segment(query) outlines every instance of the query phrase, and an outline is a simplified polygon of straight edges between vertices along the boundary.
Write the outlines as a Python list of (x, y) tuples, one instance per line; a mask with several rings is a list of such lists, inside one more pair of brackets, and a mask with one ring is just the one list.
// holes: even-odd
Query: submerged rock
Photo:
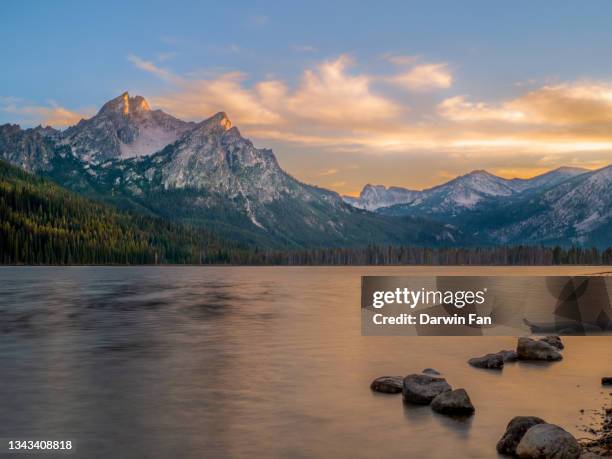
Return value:
[(478, 368), (489, 369), (497, 369), (501, 370), (504, 366), (504, 360), (502, 354), (496, 353), (498, 354), (487, 354), (481, 357), (477, 357), (469, 359), (468, 362), (470, 365)]
[(562, 359), (562, 356), (556, 348), (544, 341), (538, 341), (524, 337), (518, 339), (517, 352), (519, 360), (557, 361)]
[(402, 392), (403, 384), (403, 377), (399, 376), (381, 376), (383, 377), (376, 378), (371, 384), (370, 388), (374, 391), (383, 393), (394, 394)]
[(516, 450), (516, 454), (519, 458), (526, 459), (578, 459), (581, 454), (581, 448), (577, 441), (571, 434), (560, 427), (552, 424), (543, 423), (535, 425), (528, 430), (519, 443)]
[(550, 335), (552, 336), (547, 336), (538, 340), (549, 344), (558, 350), (562, 350), (564, 349), (564, 345), (562, 342), (560, 337), (556, 335)]
[(536, 425), (546, 423), (543, 419), (533, 416), (516, 416), (508, 424), (505, 432), (499, 441), (496, 446), (498, 453), (508, 455), (516, 455), (516, 448), (526, 432), (532, 427)]
[(467, 393), (463, 388), (450, 391), (444, 392), (435, 397), (431, 403), (431, 408), (438, 413), (449, 415), (471, 415), (475, 410)]
[(409, 403), (421, 404), (425, 405), (430, 404), (433, 399), (441, 393), (451, 391), (452, 388), (443, 377), (424, 374), (412, 374), (405, 377), (403, 381), (403, 401)]

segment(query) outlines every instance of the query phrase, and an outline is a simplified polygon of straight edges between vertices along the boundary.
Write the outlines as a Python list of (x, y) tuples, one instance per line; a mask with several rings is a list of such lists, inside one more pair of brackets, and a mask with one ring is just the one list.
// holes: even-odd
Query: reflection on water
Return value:
[[(600, 387), (600, 376), (612, 374), (610, 337), (566, 337), (565, 360), (554, 364), (510, 364), (500, 373), (472, 368), (465, 362), (471, 357), (515, 346), (514, 337), (362, 337), (360, 319), (360, 275), (461, 274), (571, 275), (598, 271), (590, 268), (278, 268), (174, 267), (92, 268), (0, 268), (0, 438), (72, 439), (77, 457), (378, 457), (382, 456), (495, 458), (495, 444), (510, 418), (516, 415), (537, 415), (579, 434), (577, 427), (610, 399), (610, 391)], [(438, 415), (426, 407), (403, 406), (400, 395), (372, 394), (368, 385), (375, 376), (413, 373), (429, 366), (442, 371), (453, 386), (466, 388), (476, 407), (475, 417), (455, 419)]]

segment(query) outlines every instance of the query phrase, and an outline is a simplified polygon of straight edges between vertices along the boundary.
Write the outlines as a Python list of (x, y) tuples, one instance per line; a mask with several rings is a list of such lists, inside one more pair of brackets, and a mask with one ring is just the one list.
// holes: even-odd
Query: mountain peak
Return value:
[(228, 117), (226, 113), (221, 111), (210, 117), (200, 122), (198, 126), (199, 126), (198, 131), (205, 134), (214, 133), (222, 134), (231, 129), (232, 127), (232, 123)]
[(469, 173), (465, 175), (472, 176), (481, 176), (494, 177), (498, 177), (483, 169), (476, 169), (478, 170), (473, 170)]
[(138, 95), (131, 98), (127, 91), (104, 104), (99, 113), (101, 114), (108, 113), (114, 113), (121, 114), (128, 117), (131, 114), (151, 111), (151, 107), (145, 98)]
[(217, 113), (210, 118), (210, 120), (212, 120), (219, 125), (226, 131), (230, 129), (232, 127), (232, 123), (225, 112), (222, 111)]

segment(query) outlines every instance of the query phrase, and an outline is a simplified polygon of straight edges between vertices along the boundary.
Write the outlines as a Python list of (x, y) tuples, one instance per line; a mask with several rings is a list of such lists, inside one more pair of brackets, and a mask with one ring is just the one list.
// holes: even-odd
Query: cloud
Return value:
[(434, 89), (445, 89), (450, 87), (453, 82), (453, 77), (449, 69), (447, 64), (441, 63), (436, 64), (429, 64), (417, 65), (406, 72), (392, 77), (390, 81), (403, 88), (414, 91), (428, 91)]
[(172, 82), (180, 83), (180, 79), (178, 76), (167, 70), (157, 66), (157, 65), (150, 61), (145, 60), (137, 56), (133, 55), (128, 55), (127, 58), (134, 66), (167, 81)]
[(536, 122), (567, 126), (580, 124), (605, 123), (612, 121), (612, 84), (603, 82), (589, 82), (582, 81), (578, 82), (561, 84), (552, 86), (545, 86), (537, 90), (532, 91), (510, 103), (510, 105), (524, 112), (529, 120)]
[(339, 171), (339, 169), (335, 168), (329, 168), (331, 169), (327, 169), (321, 172), (320, 172), (319, 176), (323, 177), (336, 175)]
[(297, 86), (291, 89), (284, 81), (270, 79), (246, 85), (247, 75), (241, 72), (227, 72), (205, 79), (186, 80), (135, 56), (130, 60), (137, 67), (174, 84), (169, 91), (152, 97), (153, 103), (177, 116), (192, 119), (200, 119), (218, 111), (226, 111), (237, 125), (260, 128), (259, 132), (284, 132), (287, 137), (299, 138), (318, 137), (312, 131), (349, 130), (363, 128), (371, 128), (388, 123), (405, 111), (401, 105), (382, 95), (374, 92), (372, 88), (372, 78), (364, 74), (351, 74), (348, 70), (354, 62), (347, 56), (343, 55), (336, 59), (322, 62), (314, 68), (305, 70)]
[(190, 119), (201, 119), (219, 111), (227, 111), (237, 124), (250, 125), (269, 125), (281, 122), (280, 116), (262, 102), (262, 93), (268, 92), (267, 97), (271, 97), (270, 92), (274, 90), (272, 82), (262, 83), (261, 90), (245, 88), (242, 84), (246, 76), (239, 72), (228, 72), (211, 79), (205, 79), (190, 81), (180, 81), (180, 90), (152, 97), (154, 104), (179, 117)]
[(525, 121), (525, 113), (506, 104), (496, 106), (480, 102), (476, 103), (467, 101), (465, 96), (456, 96), (446, 99), (440, 103), (437, 108), (439, 113), (446, 118), (455, 121), (476, 121), (493, 120), (515, 122)]
[(29, 104), (18, 98), (10, 97), (4, 97), (0, 99), (3, 104), (0, 110), (11, 114), (20, 116), (19, 123), (30, 125), (42, 124), (60, 128), (72, 125), (94, 113), (92, 109), (85, 109), (77, 111), (70, 110), (57, 104), (53, 101), (49, 101), (49, 106), (44, 106)]
[(438, 107), (438, 111), (443, 117), (456, 121), (483, 121), (490, 120), (537, 125), (560, 126), (568, 127), (589, 126), (612, 122), (612, 83), (579, 81), (545, 86), (531, 91), (514, 99), (495, 104), (480, 102), (469, 102), (465, 96), (457, 96), (444, 100)]
[[(444, 63), (415, 65), (407, 60), (395, 59), (400, 64), (410, 66), (385, 74), (373, 75), (361, 71), (357, 62), (347, 54), (306, 67), (295, 83), (278, 78), (255, 80), (243, 72), (199, 73), (206, 76), (179, 76), (141, 59), (132, 59), (133, 64), (168, 83), (166, 89), (151, 97), (153, 104), (181, 118), (199, 120), (223, 110), (245, 134), (257, 140), (287, 146), (300, 146), (333, 153), (406, 155), (427, 158), (446, 158), (450, 164), (477, 157), (505, 158), (509, 160), (515, 157), (588, 157), (595, 161), (612, 151), (612, 132), (608, 127), (612, 121), (612, 83), (579, 81), (544, 85), (503, 101), (476, 101), (463, 94), (450, 97), (427, 108), (414, 92), (451, 88), (454, 79), (448, 65)], [(330, 170), (312, 172), (318, 178), (335, 175)]]
[(352, 64), (352, 60), (346, 55), (342, 55), (336, 60), (323, 62), (316, 70), (305, 70), (300, 87), (286, 100), (290, 113), (304, 120), (329, 123), (334, 126), (351, 127), (357, 127), (387, 120), (398, 116), (402, 110), (401, 106), (389, 99), (374, 93), (371, 88), (371, 78), (366, 75), (350, 75), (346, 69)]
[(419, 60), (419, 56), (411, 55), (404, 55), (389, 53), (384, 53), (381, 57), (382, 59), (387, 61), (397, 66), (408, 66), (414, 64)]

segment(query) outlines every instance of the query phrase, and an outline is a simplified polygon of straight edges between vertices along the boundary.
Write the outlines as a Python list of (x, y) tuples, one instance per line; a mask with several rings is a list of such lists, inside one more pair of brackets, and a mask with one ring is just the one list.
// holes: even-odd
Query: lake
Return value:
[[(564, 337), (564, 360), (555, 364), (514, 363), (499, 372), (474, 369), (465, 362), (471, 357), (515, 347), (516, 337), (361, 337), (360, 282), (361, 275), (575, 275), (605, 271), (600, 267), (515, 268), (388, 267), (4, 267), (0, 269), (0, 435), (1, 439), (38, 439), (71, 440), (75, 447), (70, 457), (106, 458), (233, 457), (333, 457), (496, 458), (495, 445), (509, 420), (515, 415), (534, 415), (561, 426), (577, 436), (585, 436), (578, 428), (594, 417), (593, 411), (610, 402), (611, 391), (601, 387), (601, 376), (612, 374), (612, 339), (608, 337)], [(403, 406), (400, 395), (375, 394), (368, 388), (374, 377), (419, 372), (429, 366), (441, 371), (454, 388), (466, 388), (476, 408), (475, 415), (464, 421), (435, 414), (429, 407)]]

